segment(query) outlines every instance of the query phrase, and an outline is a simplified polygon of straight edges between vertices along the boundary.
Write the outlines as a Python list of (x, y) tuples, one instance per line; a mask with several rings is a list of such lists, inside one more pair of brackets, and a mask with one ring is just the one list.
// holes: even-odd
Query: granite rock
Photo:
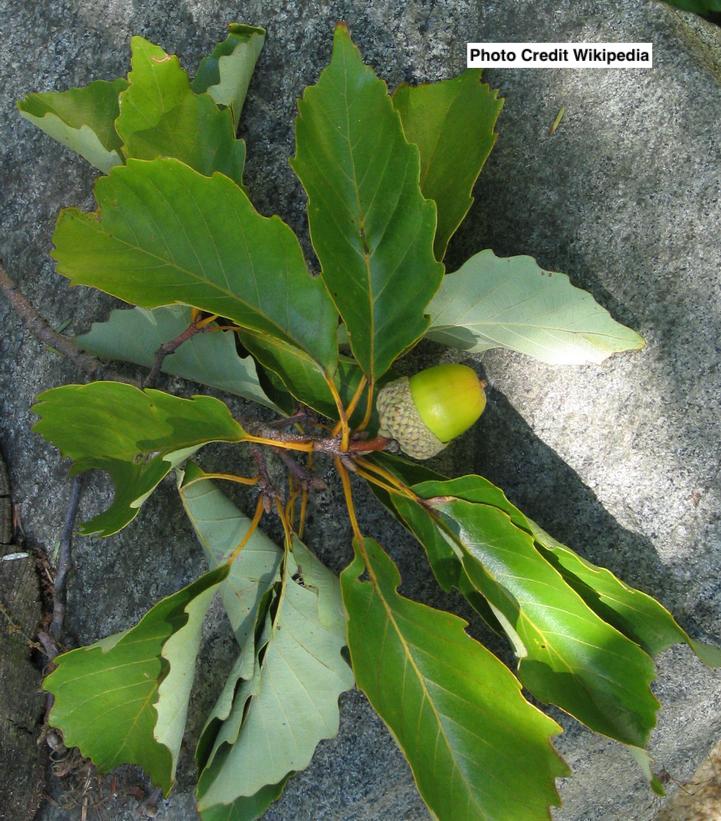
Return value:
[[(129, 37), (137, 32), (176, 52), (191, 70), (233, 19), (266, 26), (269, 32), (240, 128), (249, 145), (247, 186), (261, 213), (279, 213), (307, 240), (301, 188), (286, 162), (293, 150), (294, 102), (329, 59), (333, 23), (344, 18), (367, 59), (391, 85), (450, 77), (464, 67), (466, 41), (652, 41), (656, 57), (653, 70), (490, 70), (485, 77), (506, 97), (498, 144), (478, 185), (476, 205), (448, 253), (451, 271), (473, 252), (490, 246), (500, 255), (533, 254), (548, 269), (561, 270), (649, 340), (644, 352), (611, 358), (602, 366), (554, 369), (511, 354), (490, 353), (483, 364), (491, 384), (489, 408), (474, 432), (438, 458), (439, 468), (456, 472), (477, 470), (505, 488), (512, 499), (555, 536), (662, 599), (695, 636), (721, 637), (721, 531), (718, 447), (721, 434), (720, 326), (721, 38), (715, 29), (654, 0), (484, 0), (384, 0), (371, 4), (355, 0), (233, 3), (226, 0), (110, 0), (101, 7), (90, 0), (50, 0), (46, 3), (1, 1), (3, 83), (0, 89), (0, 187), (0, 256), (23, 290), (52, 322), (79, 333), (105, 314), (114, 301), (87, 289), (70, 290), (47, 257), (54, 220), (62, 205), (90, 206), (94, 170), (18, 117), (13, 102), (30, 91), (64, 88), (127, 72)], [(169, 483), (151, 498), (137, 521), (113, 539), (78, 541), (69, 605), (68, 640), (86, 643), (134, 623), (155, 598), (179, 588), (200, 570), (201, 556)], [(427, 818), (402, 756), (361, 695), (343, 696), (339, 738), (321, 744), (310, 768), (292, 780), (284, 796), (268, 813), (269, 819)], [(59, 535), (68, 490), (66, 468), (55, 451), (30, 432), (32, 397), (44, 388), (83, 378), (66, 362), (28, 336), (0, 299), (0, 436), (28, 540), (52, 548)], [(721, 733), (721, 674), (707, 671), (682, 647), (660, 659), (657, 692), (665, 708), (652, 744), (658, 763), (680, 782), (689, 777)], [(560, 785), (565, 804), (558, 819), (651, 819), (659, 807), (624, 750), (562, 718), (568, 731), (558, 744), (576, 773)], [(406, 594), (468, 615), (456, 599), (441, 595), (409, 537), (375, 506), (363, 525), (387, 545), (400, 565)], [(334, 485), (312, 509), (308, 541), (337, 570), (349, 558), (349, 530), (326, 514), (340, 502)], [(214, 609), (200, 666), (204, 676), (193, 702), (201, 709), (211, 703), (231, 659), (232, 641)], [(193, 819), (191, 746), (183, 754), (176, 794), (159, 807), (158, 819)], [(134, 817), (134, 801), (122, 791), (98, 810), (120, 821)], [(86, 517), (109, 501), (108, 486), (96, 479), (84, 499)], [(237, 453), (215, 447), (204, 459), (208, 463), (243, 464)], [(47, 805), (43, 819), (75, 818), (77, 809)], [(427, 343), (414, 356), (419, 364), (438, 358), (441, 349)], [(547, 131), (562, 104), (567, 113), (553, 137)], [(141, 783), (137, 771), (122, 772), (119, 784)]]

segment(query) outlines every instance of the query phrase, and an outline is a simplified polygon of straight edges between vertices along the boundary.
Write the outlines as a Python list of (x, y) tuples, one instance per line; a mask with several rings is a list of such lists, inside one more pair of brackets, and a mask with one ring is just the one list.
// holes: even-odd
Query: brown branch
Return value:
[(327, 487), (324, 481), (308, 470), (302, 465), (289, 453), (285, 450), (280, 448), (274, 448), (273, 451), (278, 458), (282, 461), (287, 469), (291, 473), (298, 479), (302, 486), (315, 490), (323, 490)]
[(196, 334), (207, 330), (209, 326), (199, 326), (194, 320), (187, 328), (174, 338), (162, 344), (155, 353), (152, 367), (142, 383), (142, 387), (152, 386), (155, 382), (161, 371), (165, 358), (176, 351), (180, 346)]
[(64, 525), (60, 540), (54, 583), (53, 608), (53, 615), (49, 630), (50, 635), (55, 641), (59, 640), (63, 630), (65, 614), (67, 593), (67, 578), (71, 563), (71, 552), (74, 528), (82, 491), (83, 476), (75, 476), (72, 482), (70, 496)]
[(0, 262), (0, 290), (6, 297), (16, 313), (20, 316), (28, 330), (41, 342), (51, 347), (68, 358), (81, 370), (94, 379), (102, 377), (124, 382), (138, 384), (136, 380), (107, 369), (105, 365), (95, 357), (81, 352), (72, 339), (55, 331), (28, 300), (19, 290)]

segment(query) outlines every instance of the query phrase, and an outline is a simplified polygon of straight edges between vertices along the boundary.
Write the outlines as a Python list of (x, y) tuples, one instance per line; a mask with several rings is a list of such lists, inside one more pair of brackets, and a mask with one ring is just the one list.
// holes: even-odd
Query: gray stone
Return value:
[[(4, 33), (0, 115), (1, 255), (24, 291), (51, 321), (78, 332), (106, 313), (113, 301), (87, 289), (69, 290), (48, 259), (53, 223), (60, 206), (91, 206), (92, 169), (18, 117), (13, 102), (31, 90), (59, 89), (126, 73), (128, 36), (138, 32), (176, 52), (191, 69), (233, 18), (267, 26), (270, 35), (251, 88), (241, 130), (249, 138), (248, 188), (262, 213), (278, 212), (305, 237), (303, 194), (286, 162), (293, 149), (292, 119), (296, 99), (328, 60), (333, 22), (345, 18), (367, 59), (389, 82), (433, 80), (462, 70), (466, 41), (550, 40), (653, 41), (656, 62), (653, 70), (498, 70), (486, 75), (506, 96), (498, 143), (478, 187), (476, 205), (449, 252), (450, 269), (485, 246), (503, 255), (529, 253), (550, 269), (563, 270), (649, 340), (644, 352), (613, 358), (600, 367), (552, 368), (509, 354), (490, 353), (484, 362), (492, 386), (488, 410), (476, 430), (437, 460), (448, 471), (478, 470), (505, 488), (513, 500), (553, 534), (664, 601), (695, 635), (721, 636), (720, 532), (718, 443), (721, 436), (719, 349), (721, 318), (719, 191), (721, 180), (721, 48), (717, 31), (652, 0), (556, 0), (416, 1), (264, 3), (233, 4), (223, 0), (109, 0), (52, 0), (46, 3), (0, 1)], [(190, 580), (201, 568), (200, 554), (169, 484), (149, 501), (139, 519), (114, 539), (79, 541), (69, 604), (68, 639), (85, 643), (132, 624), (155, 599)], [(385, 729), (358, 693), (343, 697), (340, 737), (321, 745), (310, 769), (293, 779), (270, 819), (426, 818), (407, 767)], [(51, 547), (57, 542), (67, 497), (66, 468), (55, 451), (31, 433), (31, 402), (38, 390), (82, 378), (70, 365), (29, 337), (0, 300), (1, 438), (28, 538)], [(689, 777), (721, 732), (721, 680), (679, 647), (660, 659), (657, 692), (664, 706), (652, 746), (658, 762), (679, 782)], [(565, 804), (558, 819), (651, 819), (661, 803), (649, 793), (625, 750), (562, 719), (568, 731), (558, 744), (577, 774), (561, 784)], [(438, 606), (462, 608), (439, 593), (411, 540), (375, 506), (363, 525), (387, 544), (402, 568), (405, 593)], [(315, 503), (308, 540), (336, 570), (348, 560), (349, 529), (325, 514), (340, 503), (335, 485)], [(207, 674), (194, 699), (200, 709), (212, 702), (233, 650), (220, 613), (215, 610), (201, 667)], [(178, 821), (195, 817), (190, 794), (193, 775), (189, 744), (181, 763), (178, 790), (157, 816)], [(115, 819), (132, 818), (134, 802), (123, 791), (101, 810)], [(85, 497), (86, 516), (109, 501), (109, 488), (97, 480)], [(241, 458), (219, 447), (205, 457), (208, 464)], [(76, 818), (77, 812), (48, 807), (44, 819)], [(547, 130), (562, 104), (567, 113), (554, 137)], [(415, 361), (437, 358), (440, 349), (424, 344)], [(138, 773), (124, 769), (119, 784), (140, 783)]]

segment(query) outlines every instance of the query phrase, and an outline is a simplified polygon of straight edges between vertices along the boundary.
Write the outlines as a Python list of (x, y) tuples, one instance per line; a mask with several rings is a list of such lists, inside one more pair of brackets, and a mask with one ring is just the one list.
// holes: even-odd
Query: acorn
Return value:
[(463, 433), (476, 422), (485, 409), (486, 399), (483, 383), (471, 368), (460, 364), (443, 364), (434, 366), (408, 377), (404, 376), (385, 385), (378, 393), (377, 406), (380, 422), (379, 435), (396, 440), (404, 453), (413, 458), (421, 460), (430, 458), (440, 452), (449, 442)]

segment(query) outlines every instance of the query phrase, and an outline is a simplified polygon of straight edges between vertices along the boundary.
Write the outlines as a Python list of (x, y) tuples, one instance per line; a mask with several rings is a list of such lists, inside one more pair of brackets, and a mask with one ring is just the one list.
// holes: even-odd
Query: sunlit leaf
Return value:
[(120, 95), (120, 114), (117, 121), (118, 133), (123, 137), (125, 156), (150, 160), (165, 156), (179, 159), (206, 176), (218, 170), (241, 184), (245, 158), (245, 143), (235, 138), (235, 125), (230, 110), (220, 110), (210, 95), (193, 93), (187, 74), (176, 58), (141, 37), (133, 37), (132, 42), (132, 70), (129, 75), (130, 86)]
[(107, 536), (118, 531), (135, 518), (141, 505), (173, 467), (181, 463), (202, 445), (214, 441), (240, 442), (246, 436), (245, 431), (232, 417), (226, 405), (215, 398), (200, 396), (185, 400), (153, 389), (140, 390), (128, 384), (111, 382), (95, 382), (84, 385), (68, 385), (48, 390), (39, 395), (33, 409), (40, 419), (33, 428), (73, 461), (72, 473), (76, 474), (95, 469), (105, 471), (111, 476), (115, 489), (115, 497), (111, 508), (82, 525), (81, 533)]
[(638, 643), (654, 656), (671, 646), (682, 642), (686, 642), (703, 663), (710, 667), (721, 667), (721, 648), (691, 638), (676, 621), (668, 610), (651, 596), (624, 583), (608, 570), (593, 565), (551, 537), (533, 522), (529, 521), (529, 526), (542, 552), (564, 577), (567, 581), (601, 617)]
[(312, 242), (322, 267), (322, 275), (345, 322), (354, 356), (370, 379), (377, 381), (388, 369), (395, 358), (420, 338), (429, 326), (423, 311), (439, 285), (443, 269), (434, 259), (435, 206), (423, 198), (419, 185), (420, 164), (417, 146), (408, 145), (384, 83), (363, 62), (344, 25), (337, 26), (331, 63), (322, 73), (317, 84), (305, 90), (296, 121), (296, 155), (292, 164), (308, 195), (308, 215)]
[(199, 93), (207, 92), (217, 104), (230, 108), (233, 118), (234, 126), (237, 127), (251, 78), (258, 58), (265, 42), (265, 29), (258, 27), (233, 23), (228, 26), (229, 32), (227, 38), (216, 46), (211, 53), (202, 60), (192, 84), (193, 90)]
[(456, 484), (463, 486), (465, 479), (443, 482), (425, 482), (413, 487), (436, 514), (439, 527), (461, 559), (468, 578), (485, 597), (507, 633), (519, 660), (519, 677), (528, 690), (544, 702), (557, 705), (596, 731), (631, 745), (644, 747), (654, 724), (658, 705), (649, 688), (656, 672), (652, 659), (636, 644), (599, 617), (537, 550), (532, 536), (515, 525), (507, 513), (494, 506), (456, 496)]
[[(567, 582), (599, 616), (641, 646), (653, 656), (678, 643), (687, 643), (704, 664), (713, 667), (721, 666), (721, 649), (690, 638), (665, 607), (651, 596), (624, 583), (606, 569), (595, 566), (556, 540), (525, 515), (509, 501), (501, 489), (482, 477), (471, 475), (452, 480), (452, 492), (455, 497), (496, 507), (510, 518), (514, 525), (532, 536), (540, 553), (558, 570)], [(395, 470), (399, 470), (399, 459), (383, 455), (383, 464), (389, 463)], [(409, 482), (415, 479), (416, 472), (409, 474)]]
[(494, 127), (503, 104), (497, 91), (480, 82), (480, 70), (468, 69), (457, 77), (448, 80), (415, 86), (402, 85), (393, 93), (393, 103), (400, 114), (406, 138), (419, 147), (421, 163), (420, 185), (424, 196), (437, 202), (438, 222), (434, 245), (436, 257), (443, 260), (449, 240), (464, 218), (473, 202), (472, 189), (496, 139)]
[(187, 587), (157, 603), (135, 627), (91, 645), (65, 653), (54, 659), (58, 667), (45, 679), (44, 688), (55, 696), (49, 724), (61, 730), (67, 747), (77, 746), (83, 756), (89, 757), (101, 772), (106, 772), (124, 763), (139, 765), (147, 772), (153, 782), (167, 794), (173, 785), (177, 760), (182, 740), (204, 616), (216, 590), (229, 570), (226, 565), (209, 572)]
[(337, 352), (336, 333), (337, 315), (321, 280), (308, 274), (297, 237), (278, 217), (265, 218), (256, 211), (241, 188), (220, 174), (207, 178), (175, 159), (161, 159), (149, 162), (132, 160), (98, 181), (95, 189), (100, 211), (91, 214), (68, 208), (60, 215), (54, 237), (57, 269), (75, 284), (91, 285), (147, 309), (180, 302), (231, 319), (237, 324), (297, 345), (331, 372), (334, 368)]
[[(79, 347), (103, 359), (125, 361), (148, 367), (153, 365), (155, 352), (165, 343), (178, 337), (191, 324), (191, 310), (183, 305), (151, 310), (140, 308), (112, 311), (107, 321), (93, 323), (90, 331), (74, 338)], [(174, 352), (163, 359), (162, 371), (201, 384), (256, 402), (274, 410), (278, 408), (261, 387), (254, 360), (250, 357), (241, 358), (237, 353), (233, 331), (209, 331), (192, 336)]]
[(620, 324), (586, 292), (572, 285), (566, 275), (542, 270), (530, 256), (500, 258), (487, 250), (474, 255), (456, 272), (445, 277), (438, 293), (430, 304), (431, 324), (427, 336), (434, 341), (469, 352), (482, 352), (497, 346), (517, 351), (551, 364), (578, 364), (588, 362), (600, 362), (613, 353), (642, 348), (645, 342), (636, 332)]
[(455, 616), (415, 602), (397, 594), (400, 576), (394, 564), (377, 543), (367, 538), (362, 546), (357, 544), (355, 561), (343, 572), (341, 581), (348, 618), (348, 641), (357, 682), (388, 726), (408, 760), (421, 795), (435, 817), (445, 820), (490, 818), (539, 819), (547, 816), (549, 805), (560, 804), (553, 780), (569, 772), (549, 743), (561, 728), (522, 698), (519, 682), (491, 653), (465, 633), (466, 622)]
[(121, 78), (110, 82), (99, 80), (81, 88), (75, 88), (62, 92), (32, 93), (17, 104), (21, 115), (36, 125), (52, 137), (82, 156), (93, 165), (106, 173), (115, 165), (122, 162), (120, 150), (122, 142), (115, 130), (114, 123), (119, 111), (118, 96), (127, 86), (127, 82)]

